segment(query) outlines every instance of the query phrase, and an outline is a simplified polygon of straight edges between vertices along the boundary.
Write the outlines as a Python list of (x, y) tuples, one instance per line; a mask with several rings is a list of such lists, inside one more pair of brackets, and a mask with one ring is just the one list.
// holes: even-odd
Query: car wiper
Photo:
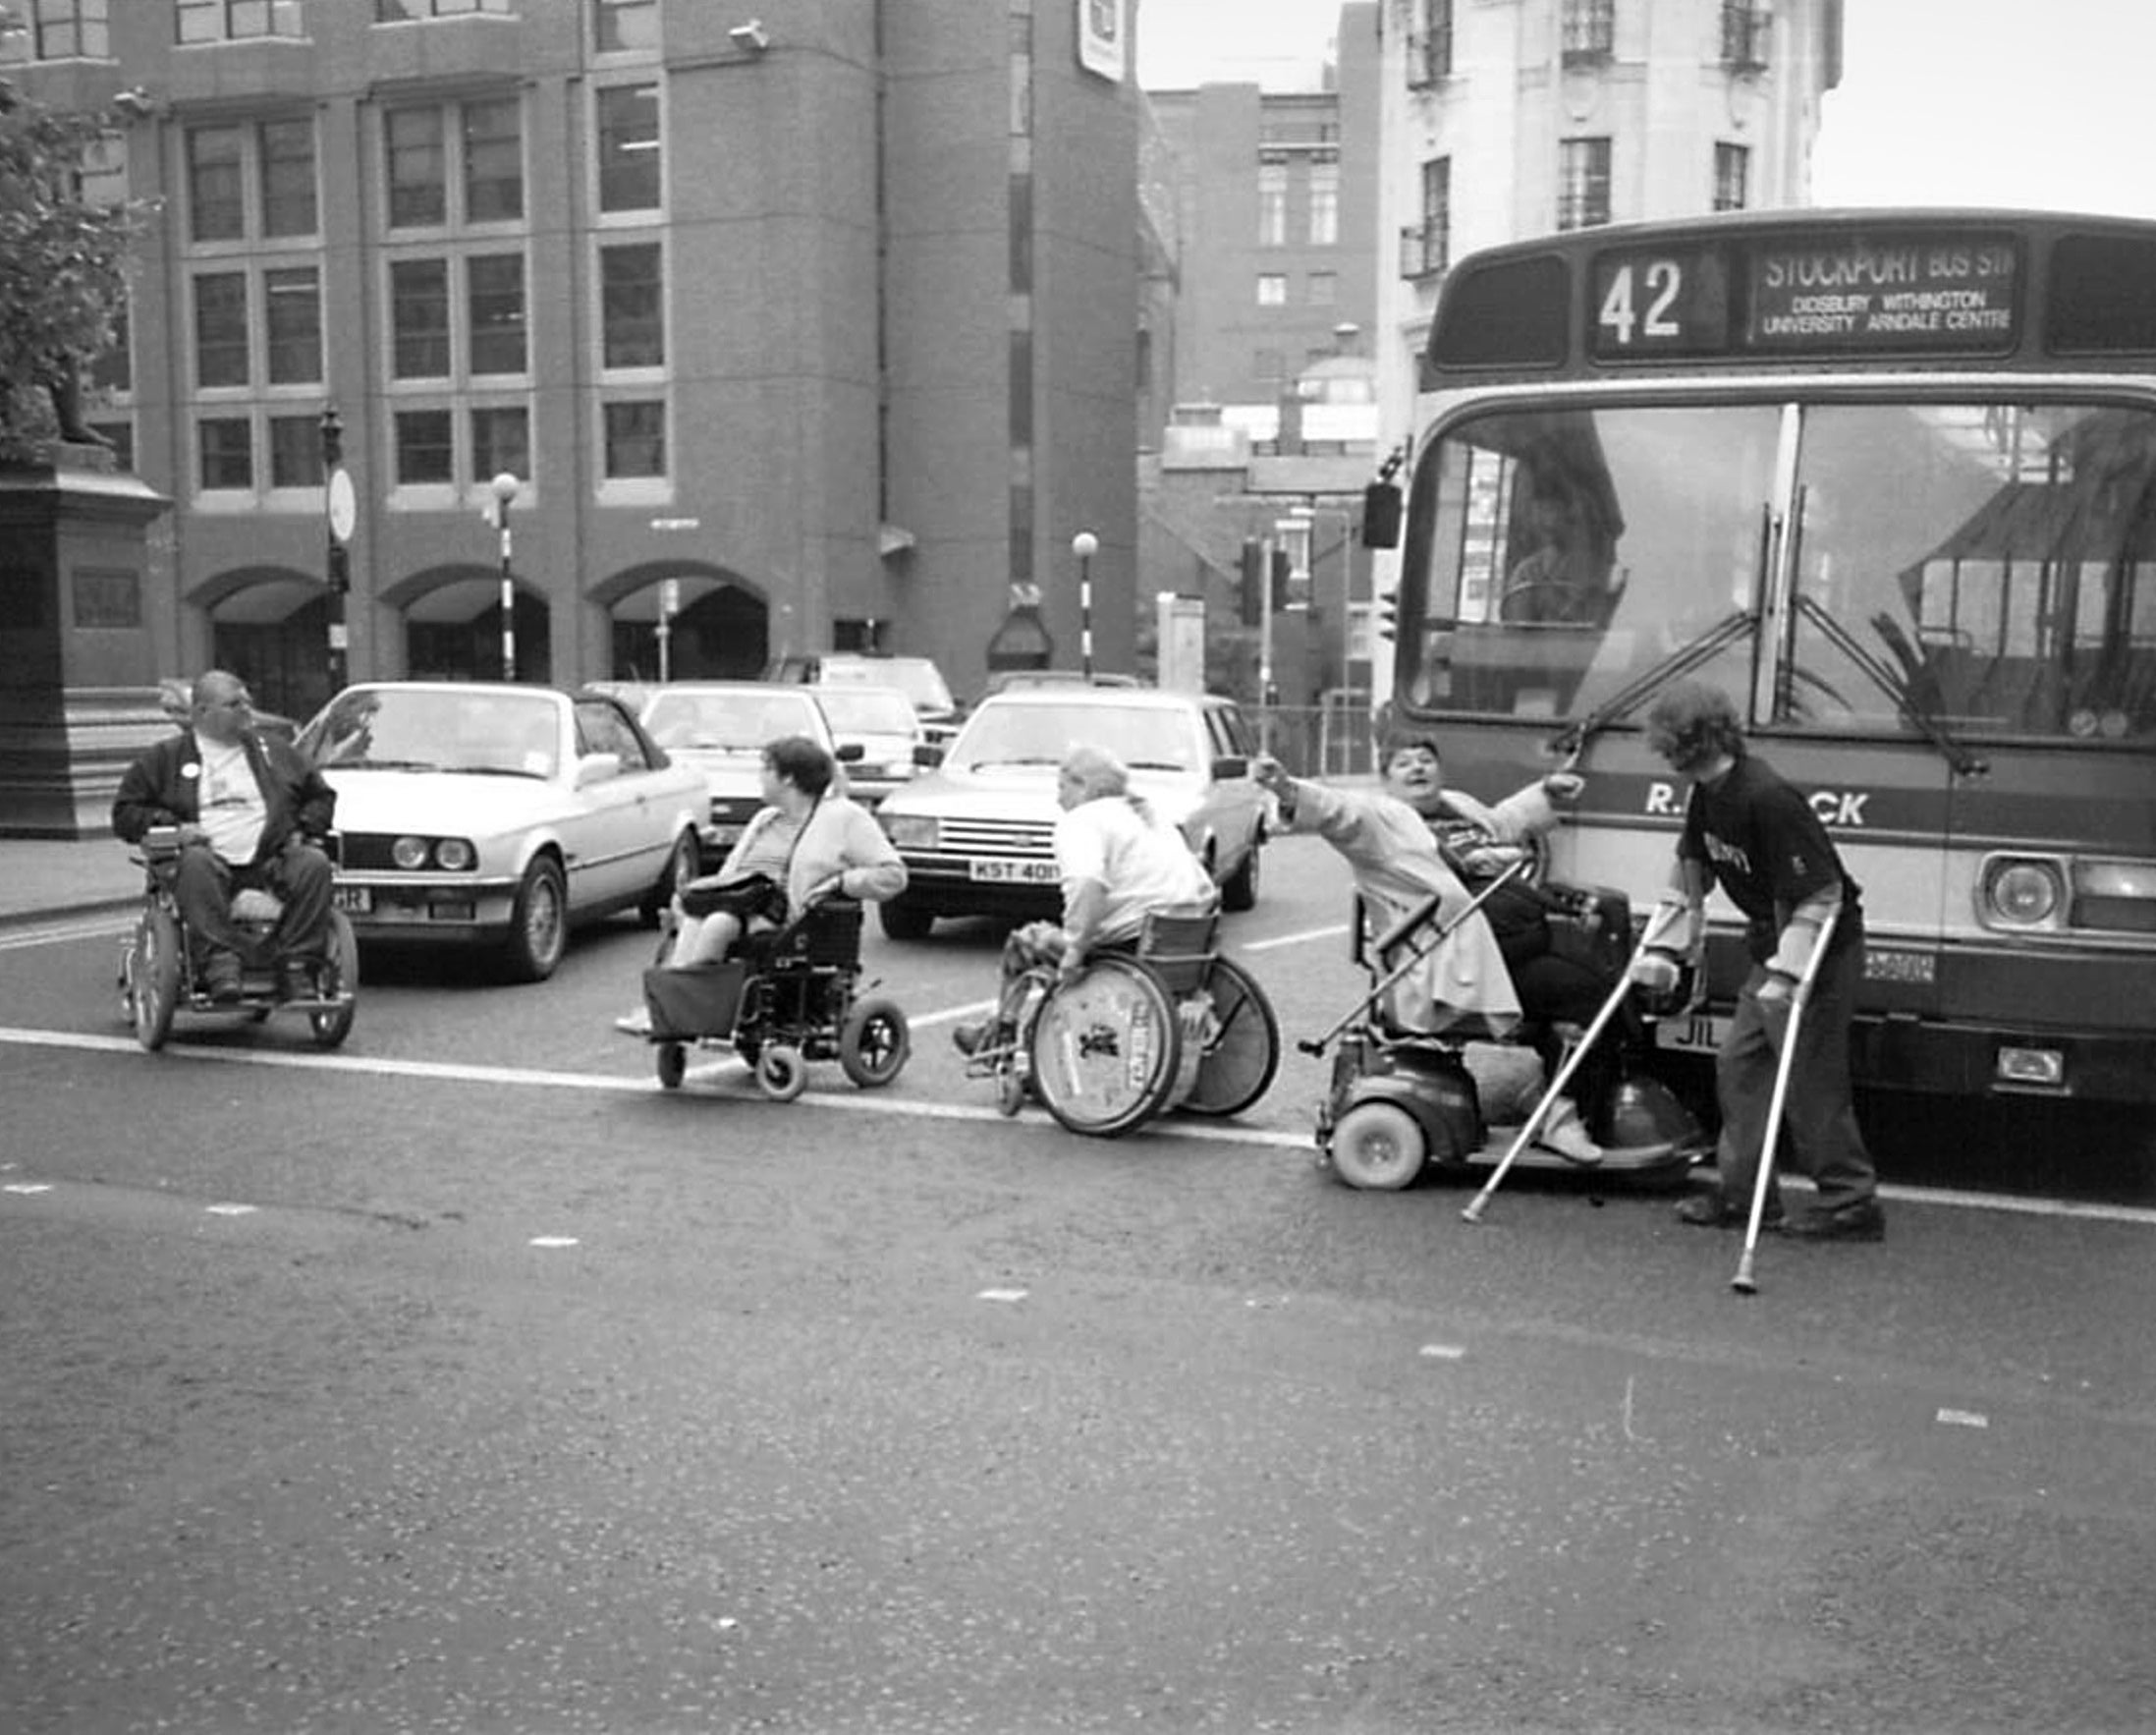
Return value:
[(1183, 761), (1133, 759), (1126, 761), (1128, 770), (1156, 770), (1180, 772), (1189, 771), (1191, 767)]
[(1899, 714), (1927, 739), (1946, 759), (1957, 775), (1967, 776), (1988, 772), (1988, 762), (1958, 740), (1945, 725), (1916, 703), (1904, 678), (1855, 638), (1827, 609), (1807, 593), (1797, 596), (1796, 611), (1818, 627), (1824, 637), (1866, 676), (1895, 706)]
[(1032, 767), (1055, 766), (1061, 763), (1060, 758), (1047, 756), (980, 757), (967, 761), (962, 768), (972, 770), (1002, 766)]
[(482, 764), (443, 766), (439, 768), (461, 775), (511, 777), (546, 780), (548, 773), (522, 767)]
[(358, 770), (439, 771), (445, 767), (435, 761), (364, 757), (363, 758), (330, 760), (323, 769)]
[(1755, 630), (1749, 612), (1737, 609), (1702, 635), (1672, 651), (1588, 714), (1552, 738), (1549, 751), (1566, 760), (1576, 758), (1596, 735), (1631, 712), (1656, 692), (1698, 667), (1732, 644)]

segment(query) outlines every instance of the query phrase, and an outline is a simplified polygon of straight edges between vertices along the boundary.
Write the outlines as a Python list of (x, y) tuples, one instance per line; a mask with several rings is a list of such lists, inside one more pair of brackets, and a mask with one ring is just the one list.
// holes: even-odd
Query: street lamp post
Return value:
[(342, 464), (342, 422), (335, 405), (329, 404), (322, 414), (319, 428), (326, 510), (326, 567), (327, 679), (330, 698), (343, 690), (348, 676), (349, 649), (346, 597), (350, 588), (348, 542), (355, 527), (356, 503), (352, 482)]
[(1073, 538), (1072, 548), (1079, 563), (1080, 638), (1082, 672), (1089, 682), (1092, 674), (1091, 596), (1090, 563), (1099, 546), (1097, 535), (1088, 530), (1078, 532)]
[(513, 683), (517, 678), (516, 665), (515, 600), (512, 565), (512, 541), (510, 526), (510, 507), (520, 491), (519, 477), (505, 470), (494, 476), (490, 487), (496, 502), (496, 521), (499, 532), (500, 634), (502, 680)]

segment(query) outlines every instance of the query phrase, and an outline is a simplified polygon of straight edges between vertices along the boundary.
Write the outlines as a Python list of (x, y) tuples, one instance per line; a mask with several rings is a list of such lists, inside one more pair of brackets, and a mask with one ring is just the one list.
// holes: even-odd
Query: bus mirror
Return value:
[(1363, 498), (1361, 541), (1364, 547), (1376, 549), (1391, 549), (1399, 545), (1403, 505), (1401, 488), (1389, 481), (1370, 482), (1365, 488)]

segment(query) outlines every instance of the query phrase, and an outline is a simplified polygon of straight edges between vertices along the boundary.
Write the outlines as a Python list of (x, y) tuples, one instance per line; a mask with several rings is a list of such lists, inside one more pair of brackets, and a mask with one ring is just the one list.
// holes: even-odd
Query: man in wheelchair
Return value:
[[(1506, 1039), (1526, 1017), (1546, 1033), (1589, 1023), (1615, 981), (1584, 949), (1554, 945), (1537, 891), (1524, 887), (1525, 903), (1504, 913), (1505, 925), (1520, 936), (1511, 948), (1485, 911), (1508, 895), (1511, 884), (1463, 920), (1473, 895), (1465, 868), (1479, 856), (1498, 873), (1492, 852), (1524, 843), (1557, 823), (1557, 803), (1577, 799), (1579, 778), (1556, 772), (1492, 810), (1443, 786), (1439, 749), (1427, 736), (1389, 733), (1381, 748), (1382, 790), (1374, 793), (1344, 791), (1289, 776), (1277, 760), (1261, 756), (1252, 774), (1276, 794), (1284, 825), (1321, 835), (1352, 866), (1358, 893), (1385, 929), (1436, 896), (1443, 940), (1394, 986), (1387, 1018), (1397, 1029), (1430, 1035), (1467, 1031), (1476, 1020), (1493, 1038)], [(1560, 1096), (1543, 1120), (1537, 1142), (1574, 1162), (1592, 1165), (1603, 1158), (1573, 1099)], [(1527, 934), (1534, 921), (1547, 929), (1539, 942)]]
[[(112, 830), (125, 842), (138, 845), (153, 826), (178, 826), (182, 848), (173, 868), (172, 887), (197, 978), (213, 1001), (230, 1004), (243, 998), (242, 965), (277, 967), (281, 990), (288, 998), (309, 998), (316, 992), (317, 969), (327, 952), (333, 885), (332, 863), (315, 841), (331, 829), (336, 796), (319, 772), (287, 742), (255, 733), (246, 685), (230, 672), (212, 669), (193, 684), (187, 723), (180, 733), (145, 750), (124, 774), (112, 811)], [(283, 905), (264, 957), (231, 921), (233, 894), (250, 888), (268, 891)]]
[(1062, 979), (1076, 975), (1093, 952), (1135, 944), (1150, 913), (1169, 910), (1209, 911), (1217, 905), (1217, 888), (1178, 829), (1159, 818), (1142, 799), (1131, 792), (1128, 767), (1106, 749), (1082, 745), (1067, 753), (1059, 767), (1058, 800), (1061, 810), (1052, 840), (1065, 899), (1063, 923), (1031, 923), (1012, 933), (1004, 949), (998, 1010), (992, 1017), (953, 1029), (953, 1043), (967, 1057), (1017, 1035), (1014, 987), (1030, 970), (1052, 965)]

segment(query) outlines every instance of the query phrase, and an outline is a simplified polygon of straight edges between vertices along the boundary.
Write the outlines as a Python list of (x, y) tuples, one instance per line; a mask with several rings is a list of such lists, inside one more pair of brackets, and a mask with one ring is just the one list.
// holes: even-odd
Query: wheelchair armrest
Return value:
[(1412, 935), (1416, 930), (1433, 922), (1442, 904), (1442, 893), (1434, 893), (1404, 915), (1387, 929), (1371, 941), (1371, 953), (1382, 961), (1386, 954)]
[(182, 827), (177, 823), (152, 825), (145, 830), (138, 846), (144, 860), (151, 863), (167, 861), (177, 858), (183, 848), (181, 840)]

